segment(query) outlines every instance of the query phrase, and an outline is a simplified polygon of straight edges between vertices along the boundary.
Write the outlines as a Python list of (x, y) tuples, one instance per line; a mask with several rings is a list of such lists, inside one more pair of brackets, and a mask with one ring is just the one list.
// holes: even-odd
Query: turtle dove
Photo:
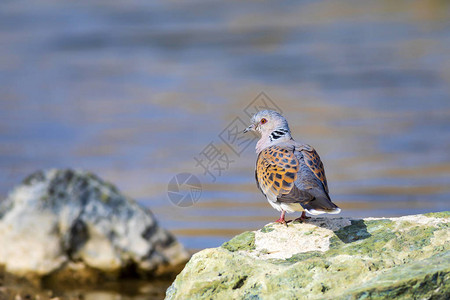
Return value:
[(286, 119), (278, 112), (267, 110), (256, 113), (252, 118), (252, 124), (243, 132), (254, 131), (259, 132), (261, 136), (256, 145), (257, 160), (255, 174), (257, 185), (272, 207), (281, 212), (281, 217), (275, 222), (285, 224), (285, 212), (291, 213), (297, 211), (303, 211), (300, 220), (307, 219), (305, 211), (313, 215), (326, 213), (337, 214), (341, 211), (330, 199), (328, 187), (323, 164), (319, 156), (313, 147), (297, 142), (293, 139)]

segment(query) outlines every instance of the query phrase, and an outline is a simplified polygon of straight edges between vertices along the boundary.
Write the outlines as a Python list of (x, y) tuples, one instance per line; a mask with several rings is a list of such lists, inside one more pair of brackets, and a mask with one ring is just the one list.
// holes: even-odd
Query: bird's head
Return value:
[(254, 115), (251, 120), (251, 125), (244, 130), (244, 132), (253, 131), (259, 132), (262, 138), (268, 137), (272, 141), (283, 138), (291, 138), (290, 134), (290, 130), (286, 119), (279, 113), (275, 111), (268, 110), (260, 111)]

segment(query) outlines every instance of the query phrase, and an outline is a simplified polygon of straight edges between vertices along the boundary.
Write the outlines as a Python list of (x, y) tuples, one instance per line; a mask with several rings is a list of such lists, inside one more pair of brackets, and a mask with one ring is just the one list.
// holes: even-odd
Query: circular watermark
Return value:
[(172, 178), (169, 182), (168, 187), (168, 196), (170, 201), (175, 205), (181, 207), (189, 207), (195, 204), (201, 198), (202, 188), (200, 180), (194, 175), (190, 173), (179, 173)]

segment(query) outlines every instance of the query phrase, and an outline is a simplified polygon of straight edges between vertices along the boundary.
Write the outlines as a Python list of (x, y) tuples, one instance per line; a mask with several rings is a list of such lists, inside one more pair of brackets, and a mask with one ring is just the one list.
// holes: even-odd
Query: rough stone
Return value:
[(450, 232), (448, 226), (450, 215), (448, 211), (423, 215), (406, 216), (397, 218), (370, 218), (359, 220), (354, 220), (343, 218), (315, 218), (302, 223), (291, 224), (287, 227), (279, 224), (269, 224), (257, 231), (244, 233), (234, 238), (219, 248), (207, 249), (195, 254), (167, 291), (165, 299), (424, 299), (450, 299)]
[(90, 280), (97, 276), (118, 277), (126, 273), (131, 273), (144, 276), (156, 276), (179, 271), (189, 256), (181, 244), (168, 232), (159, 226), (151, 212), (120, 193), (114, 186), (87, 172), (67, 170), (38, 171), (24, 180), (22, 184), (16, 187), (0, 205), (0, 263), (6, 272), (19, 277), (50, 278)]

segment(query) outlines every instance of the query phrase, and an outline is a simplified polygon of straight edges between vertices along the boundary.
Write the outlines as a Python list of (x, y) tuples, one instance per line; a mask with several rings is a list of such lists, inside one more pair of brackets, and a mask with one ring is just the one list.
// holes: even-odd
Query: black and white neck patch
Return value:
[(274, 130), (270, 135), (270, 137), (269, 135), (271, 141), (278, 139), (284, 136), (288, 133), (288, 130), (284, 129), (276, 129), (278, 130)]

